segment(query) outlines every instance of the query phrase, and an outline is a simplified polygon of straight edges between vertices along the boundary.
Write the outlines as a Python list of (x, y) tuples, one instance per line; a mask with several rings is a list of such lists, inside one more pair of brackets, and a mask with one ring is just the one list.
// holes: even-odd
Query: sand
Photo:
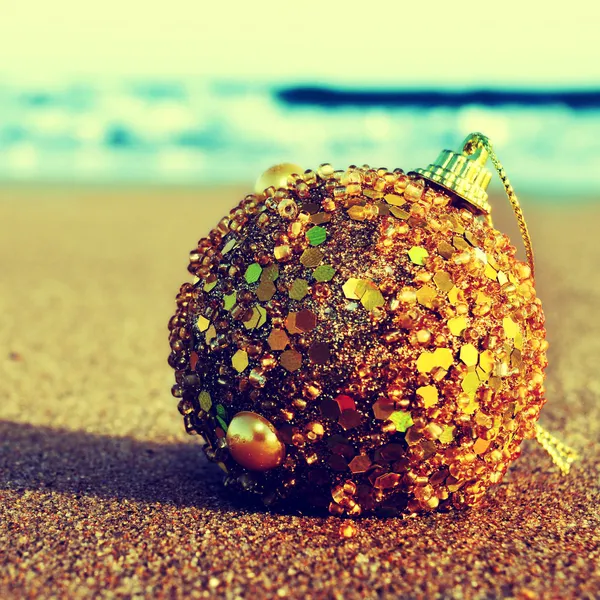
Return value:
[[(168, 366), (167, 324), (178, 285), (186, 279), (187, 250), (241, 197), (241, 190), (51, 189), (13, 188), (0, 190), (1, 321), (0, 334), (0, 598), (82, 598), (145, 597), (226, 598), (596, 598), (600, 596), (599, 478), (600, 474), (600, 316), (600, 241), (597, 231), (600, 207), (568, 204), (545, 208), (537, 201), (526, 206), (537, 255), (539, 293), (545, 303), (551, 347), (547, 386), (549, 399), (540, 421), (583, 454), (569, 476), (563, 478), (535, 442), (523, 443), (523, 455), (480, 507), (465, 513), (436, 514), (408, 520), (367, 518), (357, 522), (354, 538), (340, 537), (344, 519), (270, 512), (228, 496), (220, 484), (220, 471), (203, 459), (196, 439), (186, 435), (170, 391), (172, 375)], [(512, 220), (500, 209), (500, 223), (514, 232)]]

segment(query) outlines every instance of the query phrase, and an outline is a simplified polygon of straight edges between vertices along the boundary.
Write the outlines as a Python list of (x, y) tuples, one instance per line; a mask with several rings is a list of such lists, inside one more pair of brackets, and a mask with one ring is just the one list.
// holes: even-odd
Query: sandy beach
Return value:
[[(15, 187), (0, 189), (1, 256), (0, 395), (0, 598), (102, 598), (129, 597), (354, 599), (359, 598), (600, 598), (600, 315), (600, 239), (597, 233), (600, 203), (523, 201), (536, 252), (538, 292), (544, 303), (550, 344), (547, 384), (548, 400), (540, 422), (583, 455), (567, 477), (562, 476), (537, 444), (525, 441), (522, 456), (479, 508), (463, 513), (435, 514), (409, 520), (368, 518), (357, 521), (357, 534), (348, 540), (340, 536), (341, 518), (268, 512), (232, 497), (221, 487), (221, 472), (204, 460), (197, 439), (187, 436), (170, 390), (173, 376), (168, 364), (167, 324), (179, 285), (187, 279), (187, 252), (245, 193), (240, 189), (52, 188)], [(498, 197), (497, 223), (520, 246), (512, 216)]]

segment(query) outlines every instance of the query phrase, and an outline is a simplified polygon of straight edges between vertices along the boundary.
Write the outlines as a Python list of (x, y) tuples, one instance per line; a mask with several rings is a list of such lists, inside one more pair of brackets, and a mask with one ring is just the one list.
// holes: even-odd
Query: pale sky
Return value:
[(197, 76), (253, 79), (320, 80), (336, 83), (453, 84), (459, 85), (496, 84), (600, 85), (600, 1), (574, 0), (558, 3), (521, 0), (493, 0), (474, 2), (439, 0), (366, 2), (362, 1), (218, 0), (106, 0), (86, 2), (79, 0), (0, 0), (0, 80), (60, 80), (79, 77), (146, 76), (162, 77)]

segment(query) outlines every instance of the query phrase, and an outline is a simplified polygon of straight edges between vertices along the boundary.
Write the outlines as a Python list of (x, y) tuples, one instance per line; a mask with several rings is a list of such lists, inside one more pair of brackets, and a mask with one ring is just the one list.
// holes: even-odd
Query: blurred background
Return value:
[(0, 24), (0, 181), (29, 183), (190, 185), (252, 182), (269, 165), (289, 160), (310, 168), (327, 161), (339, 168), (355, 163), (409, 169), (430, 163), (442, 147), (456, 148), (467, 133), (478, 129), (492, 138), (516, 187), (548, 198), (566, 193), (589, 196), (600, 185), (600, 4), (585, 0), (574, 0), (555, 9), (546, 3), (509, 0), (499, 3), (429, 1), (425, 11), (420, 3), (388, 1), (371, 5), (349, 2), (318, 2), (288, 3), (275, 1), (214, 3), (183, 0), (149, 4), (140, 0), (83, 3), (72, 0), (6, 2)]

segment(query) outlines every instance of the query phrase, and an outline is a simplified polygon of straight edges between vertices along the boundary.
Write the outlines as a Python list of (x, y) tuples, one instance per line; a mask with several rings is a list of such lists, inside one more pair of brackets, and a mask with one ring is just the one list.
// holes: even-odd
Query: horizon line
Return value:
[(572, 88), (566, 89), (548, 88), (544, 89), (523, 87), (507, 89), (476, 86), (467, 89), (414, 87), (406, 88), (371, 88), (361, 89), (314, 85), (298, 85), (278, 88), (275, 93), (279, 100), (289, 105), (308, 106), (319, 106), (323, 108), (335, 108), (347, 106), (411, 107), (460, 107), (472, 104), (491, 106), (517, 105), (522, 106), (539, 106), (562, 105), (575, 109), (600, 108), (600, 88), (585, 89)]

